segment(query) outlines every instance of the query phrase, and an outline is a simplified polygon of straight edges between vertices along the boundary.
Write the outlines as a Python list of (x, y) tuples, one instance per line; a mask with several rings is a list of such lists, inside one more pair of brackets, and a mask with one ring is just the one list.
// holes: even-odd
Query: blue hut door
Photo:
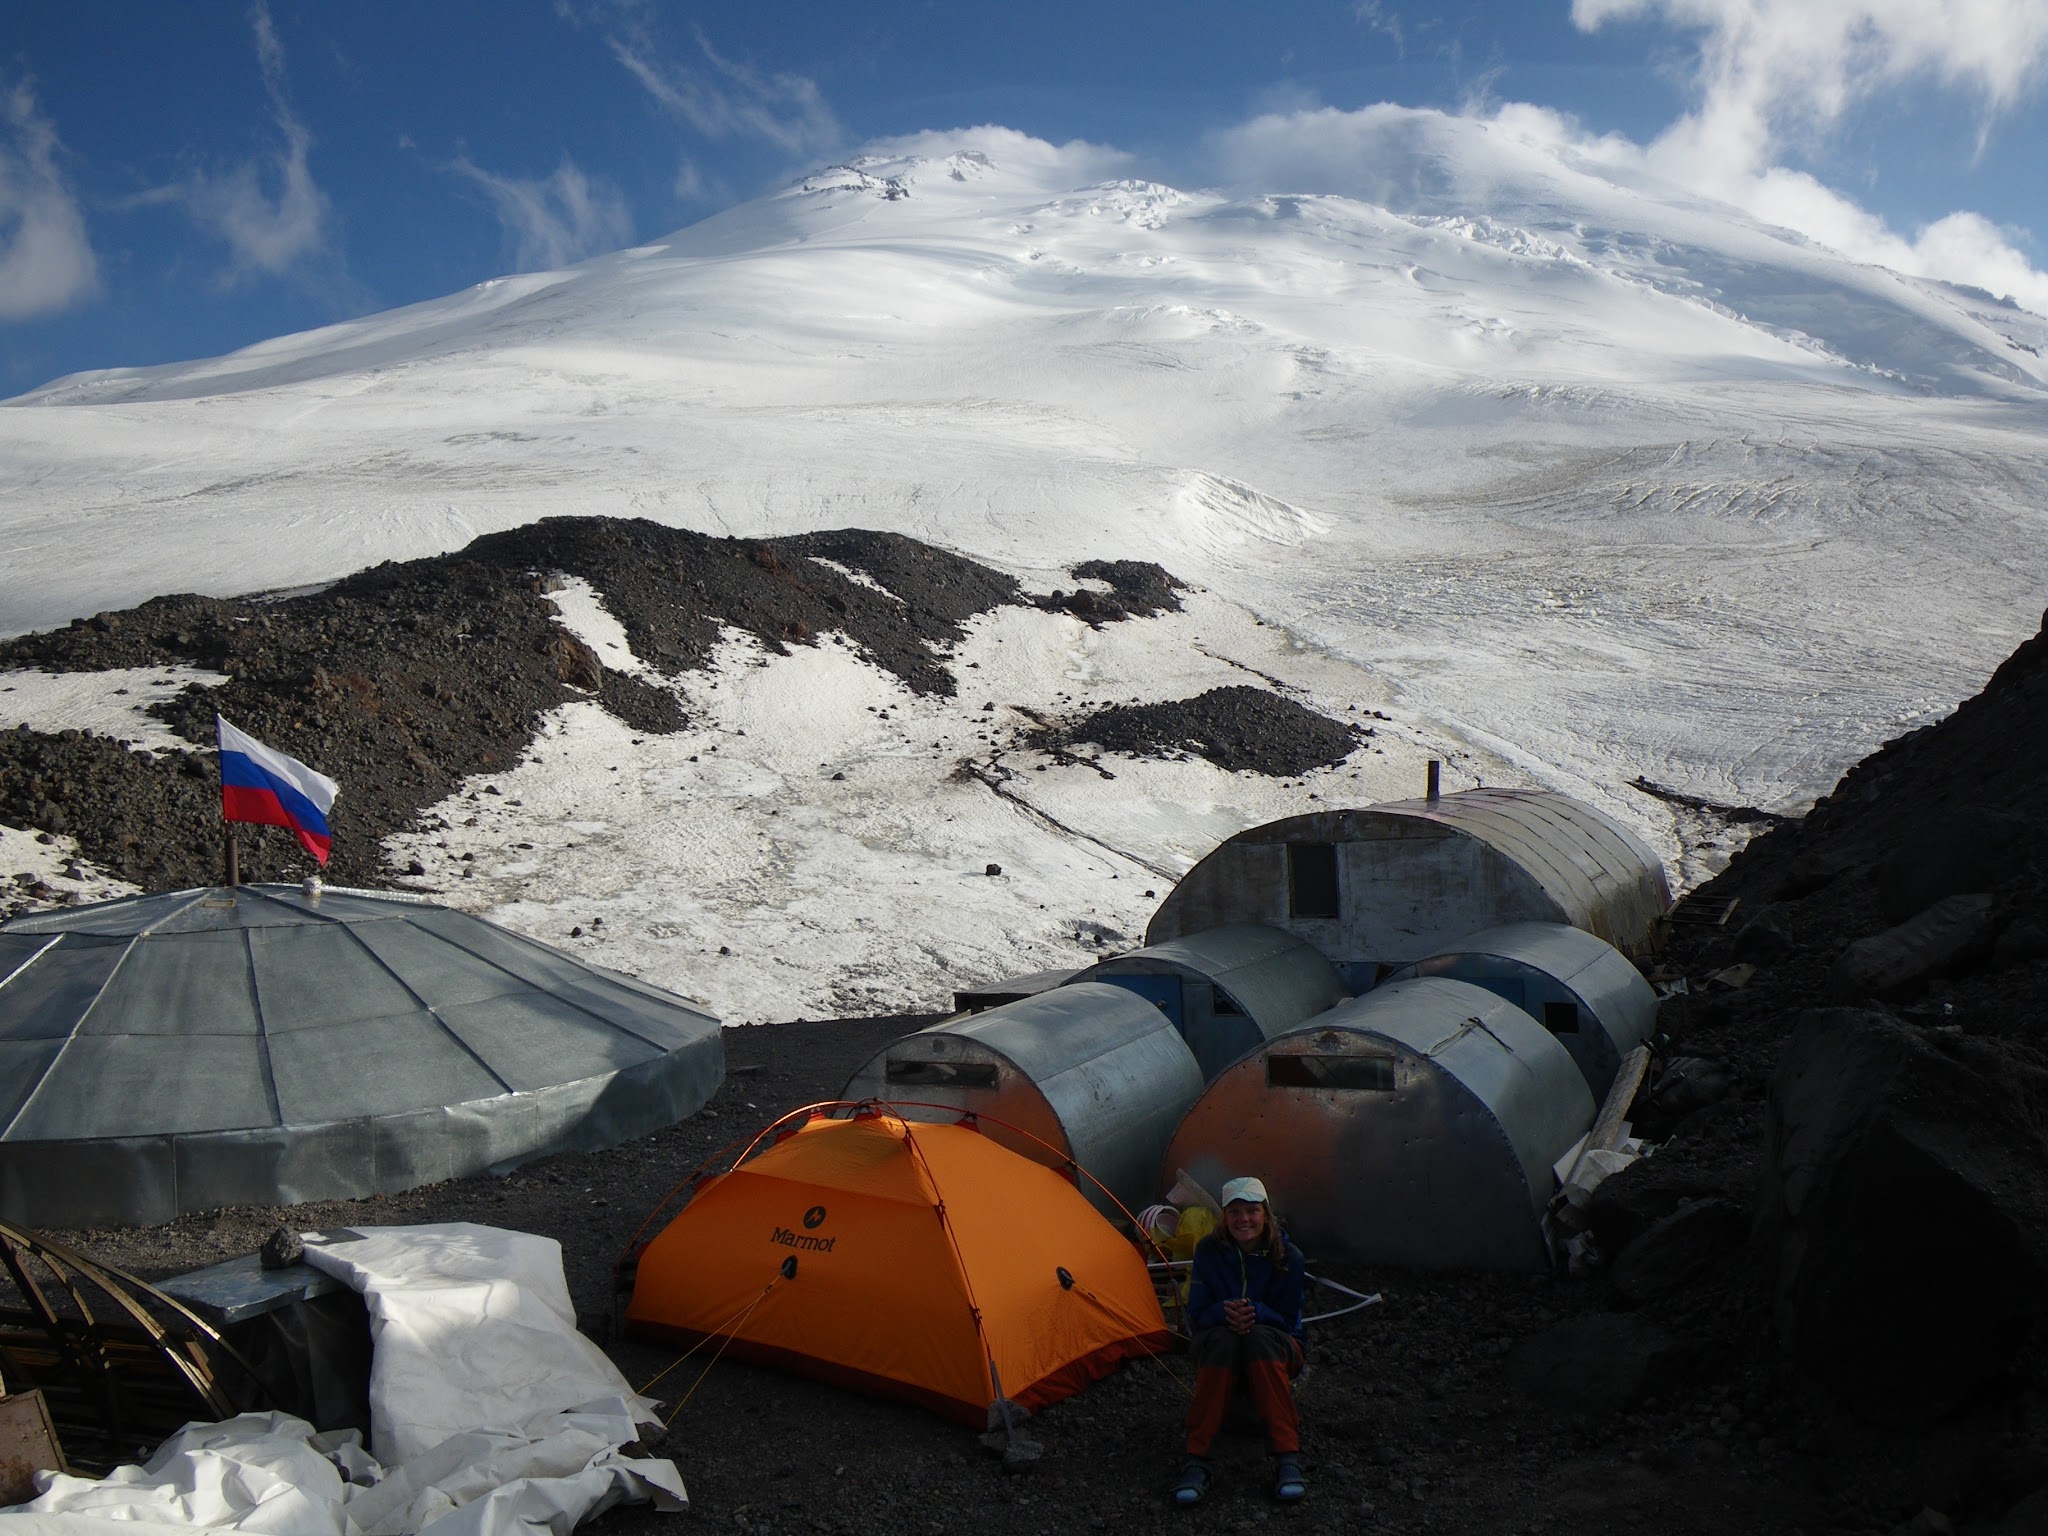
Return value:
[(1176, 975), (1122, 973), (1101, 975), (1098, 979), (1129, 991), (1159, 1007), (1177, 1032), (1185, 1036), (1186, 1022), (1181, 978)]

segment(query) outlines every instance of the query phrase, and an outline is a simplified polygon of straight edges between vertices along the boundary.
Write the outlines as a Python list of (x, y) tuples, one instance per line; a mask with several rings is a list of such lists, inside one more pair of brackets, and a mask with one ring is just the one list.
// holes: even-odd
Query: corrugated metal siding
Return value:
[[(1162, 904), (1146, 933), (1154, 947), (1200, 930), (1240, 922), (1267, 923), (1301, 935), (1340, 965), (1405, 963), (1461, 932), (1511, 921), (1563, 921), (1584, 928), (1629, 953), (1643, 949), (1670, 899), (1661, 864), (1649, 850), (1589, 806), (1546, 790), (1478, 789), (1442, 797), (1302, 815), (1243, 831), (1200, 860)], [(1343, 916), (1336, 919), (1293, 917), (1290, 912), (1286, 848), (1289, 843), (1329, 843), (1339, 847)], [(1346, 979), (1369, 986), (1371, 977)]]
[[(1107, 1213), (1153, 1200), (1157, 1164), (1175, 1124), (1202, 1090), (1203, 1078), (1190, 1049), (1156, 1008), (1122, 988), (1081, 982), (936, 1025), (893, 1042), (851, 1075), (841, 1097), (909, 1102), (921, 1100), (985, 1115), (1043, 1136), (1049, 1115), (1057, 1154), (1026, 1140), (1009, 1139), (1001, 1125), (985, 1125), (988, 1135), (1028, 1157), (1056, 1166), (1059, 1153), (1070, 1157), (1109, 1189), (1114, 1201), (1084, 1180), (1081, 1191)], [(932, 1059), (989, 1061), (1001, 1068), (994, 1088), (956, 1086), (890, 1089), (886, 1071), (890, 1059), (915, 1059), (919, 1043), (932, 1045)], [(907, 1119), (929, 1117), (910, 1107), (902, 1108)]]
[[(1592, 1123), (1593, 1097), (1563, 1047), (1532, 1019), (1495, 995), (1463, 982), (1429, 979), (1394, 983), (1346, 1003), (1257, 1049), (1218, 1077), (1175, 1131), (1162, 1176), (1183, 1167), (1205, 1184), (1246, 1173), (1262, 1176), (1310, 1255), (1417, 1267), (1538, 1269), (1546, 1262), (1539, 1221), (1552, 1187), (1551, 1163)], [(1310, 1059), (1282, 1075), (1289, 1057)], [(1357, 1066), (1373, 1070), (1344, 1079)]]
[(1653, 989), (1630, 960), (1599, 936), (1568, 925), (1527, 923), (1501, 926), (1466, 935), (1408, 967), (1408, 973), (1471, 981), (1519, 1000), (1532, 1017), (1541, 1017), (1544, 1002), (1571, 1002), (1578, 1012), (1577, 1029), (1560, 1036), (1597, 1099), (1605, 1096), (1627, 1051), (1646, 1041), (1654, 1031), (1658, 1003)]
[(1227, 993), (1264, 1038), (1270, 1038), (1330, 1008), (1346, 993), (1340, 978), (1325, 956), (1300, 936), (1266, 924), (1238, 923), (1194, 933), (1101, 962), (1076, 976), (1075, 981), (1095, 981), (1121, 970), (1177, 967), (1206, 978)]

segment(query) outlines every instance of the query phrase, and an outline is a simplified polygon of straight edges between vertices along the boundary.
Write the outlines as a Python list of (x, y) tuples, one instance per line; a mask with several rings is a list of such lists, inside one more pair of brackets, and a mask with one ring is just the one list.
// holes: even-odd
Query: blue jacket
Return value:
[(1224, 1302), (1233, 1299), (1249, 1299), (1255, 1303), (1258, 1322), (1284, 1330), (1299, 1340), (1303, 1338), (1302, 1308), (1305, 1285), (1305, 1257), (1295, 1245), (1284, 1240), (1285, 1269), (1275, 1266), (1263, 1251), (1245, 1254), (1226, 1233), (1219, 1232), (1203, 1238), (1195, 1248), (1187, 1306), (1190, 1329), (1196, 1332), (1225, 1325)]

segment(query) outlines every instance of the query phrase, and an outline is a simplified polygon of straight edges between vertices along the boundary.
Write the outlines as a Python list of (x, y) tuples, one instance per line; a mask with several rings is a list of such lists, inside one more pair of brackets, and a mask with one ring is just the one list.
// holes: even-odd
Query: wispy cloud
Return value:
[(25, 81), (0, 90), (0, 320), (18, 320), (58, 312), (90, 297), (98, 288), (97, 265), (80, 208), (57, 166), (60, 144), (52, 124), (39, 112), (31, 86)]
[(497, 175), (479, 167), (464, 155), (449, 166), (484, 191), (512, 243), (517, 269), (525, 271), (557, 268), (625, 245), (633, 236), (632, 222), (624, 197), (609, 182), (588, 176), (566, 156), (553, 174), (543, 179), (522, 179)]
[(1930, 78), (1975, 103), (1987, 126), (2037, 85), (2048, 50), (2048, 7), (2039, 0), (1572, 0), (1573, 23), (1587, 32), (1619, 19), (1652, 19), (1700, 35), (1693, 84), (1698, 104), (1658, 138), (1666, 157), (1688, 154), (1704, 168), (1730, 167), (1753, 173), (1766, 167), (1790, 139), (1827, 129), (1859, 102), (1917, 78)]
[(180, 182), (147, 195), (141, 200), (176, 203), (226, 243), (232, 256), (231, 278), (256, 273), (279, 277), (324, 248), (330, 215), (330, 201), (312, 178), (309, 161), (312, 137), (290, 106), (283, 49), (265, 1), (258, 0), (249, 13), (265, 90), (282, 145), (269, 156), (217, 171), (195, 171)]
[(841, 128), (815, 81), (792, 72), (766, 72), (720, 54), (699, 29), (694, 35), (703, 66), (663, 58), (645, 27), (630, 23), (606, 37), (617, 60), (662, 106), (711, 138), (751, 137), (761, 139), (793, 155), (832, 150), (840, 142)]
[[(1574, 119), (1548, 108), (1492, 98), (1499, 79), (1491, 72), (1466, 90), (1462, 116), (1483, 120), (1568, 164), (1630, 179), (1646, 177), (1724, 202), (1857, 259), (1904, 273), (1976, 286), (2048, 315), (2048, 273), (2035, 266), (2028, 231), (2000, 227), (1973, 211), (1954, 211), (1902, 233), (1846, 193), (1785, 162), (1828, 141), (1855, 107), (1916, 83), (1931, 83), (1970, 104), (1986, 133), (2037, 86), (2048, 63), (2048, 0), (1574, 0), (1573, 19), (1587, 30), (1626, 18), (1666, 22), (1697, 34), (1689, 106), (1649, 142), (1589, 133)], [(1349, 112), (1330, 109), (1268, 113), (1214, 136), (1210, 146), (1226, 178), (1340, 192), (1393, 205), (1430, 190), (1440, 169), (1402, 150), (1415, 114), (1384, 104)]]
[(1390, 10), (1379, 0), (1357, 0), (1352, 9), (1356, 19), (1371, 30), (1384, 34), (1391, 40), (1398, 55), (1405, 57), (1406, 49), (1403, 24), (1399, 13)]
[(1968, 102), (1979, 116), (1979, 152), (1997, 120), (2039, 85), (2048, 56), (2048, 6), (2040, 0), (1573, 0), (1572, 20), (1588, 32), (1622, 18), (1658, 20), (1699, 35), (1691, 108), (1641, 150), (1641, 163), (1664, 178), (1723, 199), (1854, 256), (1912, 274), (1970, 283), (2048, 314), (2048, 277), (2024, 255), (2025, 232), (2001, 230), (1974, 212), (1953, 212), (1906, 236), (1814, 176), (1783, 164), (1788, 152), (1821, 143), (1853, 108), (1886, 92), (1926, 79)]

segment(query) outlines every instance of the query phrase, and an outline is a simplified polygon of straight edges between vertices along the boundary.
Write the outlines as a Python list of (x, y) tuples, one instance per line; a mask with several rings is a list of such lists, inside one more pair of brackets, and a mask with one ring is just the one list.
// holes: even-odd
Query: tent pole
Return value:
[(239, 887), (239, 864), (237, 839), (232, 829), (232, 824), (224, 822), (226, 866), (226, 883), (231, 888)]

